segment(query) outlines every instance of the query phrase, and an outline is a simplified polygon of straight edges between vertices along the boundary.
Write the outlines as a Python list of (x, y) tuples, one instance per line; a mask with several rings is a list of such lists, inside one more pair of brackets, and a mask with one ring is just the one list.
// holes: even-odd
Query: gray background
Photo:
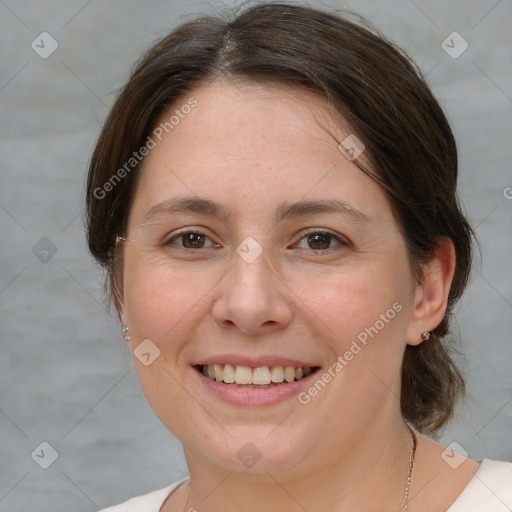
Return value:
[[(103, 119), (136, 58), (148, 45), (173, 27), (197, 14), (214, 12), (221, 2), (129, 1), (0, 1), (0, 111), (1, 115), (0, 220), (1, 393), (0, 398), (0, 511), (91, 511), (164, 486), (188, 474), (180, 445), (161, 425), (145, 401), (134, 374), (130, 353), (120, 337), (118, 321), (107, 313), (102, 302), (101, 274), (87, 253), (82, 221), (86, 166)], [(512, 196), (511, 155), (512, 111), (512, 0), (432, 1), (420, 0), (364, 1), (354, 2), (312, 2), (323, 7), (349, 8), (367, 17), (387, 35), (410, 52), (423, 69), (449, 117), (459, 144), (461, 169), (460, 191), (465, 208), (481, 239), (483, 259), (458, 310), (458, 323), (466, 359), (462, 362), (469, 380), (469, 398), (459, 410), (459, 419), (443, 432), (443, 443), (456, 441), (476, 459), (491, 458), (512, 461), (512, 385), (510, 332), (512, 328), (511, 230)], [(52, 34), (60, 47), (45, 60), (31, 49), (31, 43), (43, 30)], [(440, 44), (453, 31), (458, 31), (470, 46), (458, 59), (450, 58)], [(48, 469), (41, 469), (30, 454), (45, 440), (60, 454)]]

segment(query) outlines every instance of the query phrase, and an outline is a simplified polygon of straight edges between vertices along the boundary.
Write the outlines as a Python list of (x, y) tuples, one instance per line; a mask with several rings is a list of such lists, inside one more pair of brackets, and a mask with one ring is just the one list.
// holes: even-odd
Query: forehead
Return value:
[[(246, 159), (256, 152), (262, 157), (287, 152), (291, 147), (296, 151), (309, 153), (324, 142), (334, 142), (333, 138), (349, 134), (350, 130), (345, 121), (322, 97), (306, 89), (284, 85), (232, 82), (218, 80), (196, 89), (175, 102), (173, 106), (161, 115), (156, 129), (163, 128), (162, 143), (175, 146), (185, 144), (184, 150), (194, 149), (189, 158), (221, 155), (231, 159)], [(185, 106), (192, 101), (196, 104), (190, 110)], [(308, 147), (301, 145), (305, 141), (309, 142)], [(263, 144), (265, 149), (263, 154), (260, 150)], [(242, 146), (246, 151), (239, 153)], [(169, 120), (176, 124), (169, 126)]]
[(351, 134), (348, 124), (318, 95), (310, 91), (284, 86), (231, 83), (216, 81), (186, 94), (161, 116), (155, 128), (161, 132), (160, 140), (153, 136), (156, 144), (144, 160), (134, 206), (139, 215), (171, 196), (215, 196), (217, 202), (233, 205), (236, 213), (243, 213), (235, 205), (244, 206), (247, 214), (257, 206), (275, 209), (274, 204), (328, 195), (330, 199), (344, 200), (354, 208), (371, 215), (371, 210), (386, 206), (384, 195), (379, 186), (338, 148), (340, 142)]

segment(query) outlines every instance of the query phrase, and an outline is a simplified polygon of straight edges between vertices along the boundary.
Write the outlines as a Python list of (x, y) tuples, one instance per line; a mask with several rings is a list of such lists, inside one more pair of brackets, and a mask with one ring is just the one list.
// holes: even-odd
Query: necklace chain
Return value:
[[(411, 433), (411, 450), (410, 454), (409, 463), (408, 476), (405, 490), (404, 501), (402, 507), (402, 509), (404, 512), (408, 510), (409, 496), (410, 485), (412, 480), (412, 474), (414, 466), (415, 456), (416, 452), (417, 442), (416, 436), (413, 430), (407, 425)], [(189, 485), (189, 495), (187, 499), (187, 505), (191, 490)]]
[(411, 433), (411, 439), (412, 437), (411, 445), (411, 449), (409, 461), (409, 465), (408, 476), (405, 491), (404, 501), (402, 507), (403, 512), (408, 510), (409, 496), (410, 485), (412, 480), (412, 474), (414, 465), (415, 457), (417, 442), (416, 436), (413, 430), (407, 425)]

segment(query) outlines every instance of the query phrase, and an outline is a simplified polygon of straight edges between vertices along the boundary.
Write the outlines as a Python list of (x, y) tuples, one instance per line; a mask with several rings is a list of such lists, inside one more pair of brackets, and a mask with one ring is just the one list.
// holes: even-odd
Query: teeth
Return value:
[(284, 381), (284, 370), (282, 366), (276, 366), (272, 368), (271, 373), (271, 381), (275, 383), (279, 383)]
[(219, 381), (223, 381), (223, 372), (222, 367), (218, 364), (214, 364), (214, 372), (215, 380), (221, 382)]
[(228, 364), (227, 363), (224, 367), (223, 374), (223, 381), (226, 383), (234, 383), (235, 381), (235, 369), (232, 365)]
[(236, 384), (252, 384), (253, 377), (253, 373), (250, 367), (244, 366), (236, 366), (235, 375), (235, 380)]
[(293, 382), (295, 378), (295, 368), (293, 367), (287, 366), (284, 370), (284, 379), (288, 382)]
[(259, 367), (254, 369), (252, 373), (252, 384), (263, 385), (270, 384), (271, 380), (271, 373), (268, 367)]
[(228, 384), (239, 385), (253, 385), (265, 387), (271, 387), (272, 383), (277, 384), (285, 381), (289, 383), (303, 378), (309, 375), (312, 371), (311, 367), (296, 367), (289, 366), (285, 367), (281, 366), (274, 366), (270, 368), (267, 366), (258, 367), (253, 369), (246, 366), (235, 366), (228, 364), (215, 364), (211, 365), (204, 365), (201, 369), (202, 373), (211, 379)]

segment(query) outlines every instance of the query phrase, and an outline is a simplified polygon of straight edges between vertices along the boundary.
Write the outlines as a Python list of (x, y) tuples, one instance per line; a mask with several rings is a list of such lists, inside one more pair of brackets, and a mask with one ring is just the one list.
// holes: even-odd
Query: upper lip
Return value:
[(221, 364), (229, 364), (235, 366), (245, 366), (253, 368), (267, 366), (269, 367), (276, 366), (311, 367), (319, 367), (320, 365), (313, 362), (301, 361), (287, 357), (283, 357), (275, 355), (263, 355), (256, 357), (250, 357), (237, 354), (221, 354), (204, 358), (192, 364), (194, 366)]

